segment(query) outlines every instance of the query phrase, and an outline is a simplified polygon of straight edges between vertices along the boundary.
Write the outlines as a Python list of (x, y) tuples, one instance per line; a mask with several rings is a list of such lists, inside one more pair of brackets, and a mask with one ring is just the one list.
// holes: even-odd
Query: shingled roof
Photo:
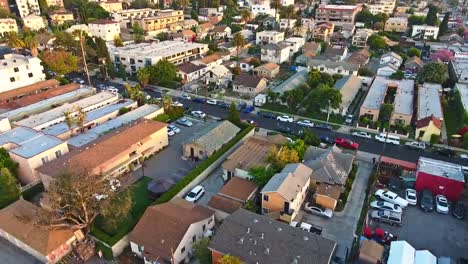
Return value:
[(264, 78), (260, 76), (254, 75), (245, 74), (241, 74), (241, 75), (236, 76), (233, 82), (233, 85), (241, 85), (246, 87), (250, 87), (254, 88), (257, 87), (261, 80), (265, 79)]
[(196, 133), (185, 143), (192, 143), (197, 145), (203, 148), (206, 152), (210, 153), (218, 149), (223, 145), (233, 138), (241, 130), (229, 121), (225, 120), (224, 121), (211, 124)]
[(331, 150), (327, 149), (323, 149), (316, 147), (309, 147), (304, 155), (305, 165), (313, 169), (311, 179), (321, 183), (344, 185), (349, 174), (351, 170), (353, 161), (353, 156), (349, 154), (343, 153), (338, 148), (334, 148)]

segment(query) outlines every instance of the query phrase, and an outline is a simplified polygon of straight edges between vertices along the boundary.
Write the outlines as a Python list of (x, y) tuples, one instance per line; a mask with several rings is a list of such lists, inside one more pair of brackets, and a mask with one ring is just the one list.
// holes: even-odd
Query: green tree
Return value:
[(252, 20), (253, 16), (252, 13), (249, 8), (244, 8), (240, 10), (240, 15), (242, 19), (245, 24), (244, 23), (244, 27), (245, 29), (245, 25)]
[(307, 81), (307, 83), (311, 88), (315, 88), (320, 83), (321, 79), (321, 75), (319, 71), (315, 69), (314, 69), (310, 71)]
[(144, 89), (149, 82), (150, 80), (151, 74), (149, 68), (145, 67), (137, 70), (137, 78), (143, 88)]
[(139, 9), (148, 8), (149, 6), (149, 4), (147, 0), (135, 0), (131, 2), (130, 7), (130, 8), (135, 9)]
[(49, 12), (49, 7), (46, 0), (39, 0), (38, 2), (41, 15), (42, 14), (48, 14)]
[(143, 29), (139, 24), (138, 22), (134, 22), (133, 27), (132, 25), (133, 38), (136, 43), (142, 43), (140, 42), (144, 41), (144, 36), (145, 34)]
[(374, 76), (374, 74), (367, 68), (360, 68), (358, 71), (358, 75), (361, 76)]
[(289, 5), (285, 7), (284, 7), (282, 11), (283, 16), (287, 19), (287, 26), (285, 30), (285, 35), (287, 39), (289, 36), (289, 27), (290, 19), (294, 17), (295, 15), (295, 9), (294, 5)]
[(300, 89), (293, 89), (291, 90), (286, 91), (281, 95), (280, 99), (287, 104), (290, 109), (292, 110), (296, 110), (298, 106), (304, 99), (304, 94), (302, 90)]
[(328, 109), (329, 105), (333, 109), (339, 108), (342, 100), (342, 96), (339, 90), (331, 88), (328, 85), (320, 84), (317, 88), (312, 90), (309, 94), (307, 99), (308, 109), (311, 111), (318, 111), (322, 109)]
[(280, 95), (278, 92), (275, 92), (271, 90), (268, 90), (267, 94), (268, 100), (271, 103), (276, 103)]
[(366, 8), (364, 8), (364, 9), (356, 14), (356, 22), (360, 22), (365, 23), (366, 26), (368, 27), (374, 24), (375, 22), (375, 18), (373, 14)]
[(390, 118), (392, 114), (393, 110), (393, 105), (391, 104), (385, 103), (381, 106), (379, 114), (379, 120), (383, 121), (387, 121), (391, 119)]
[(443, 63), (439, 62), (430, 62), (424, 66), (422, 70), (418, 75), (417, 77), (418, 81), (423, 82), (439, 83), (440, 84), (444, 83), (447, 79), (447, 67), (448, 66)]
[(3, 166), (0, 170), (0, 209), (1, 209), (16, 201), (21, 196), (20, 191), (18, 187), (18, 184), (16, 179), (8, 169), (4, 167)]
[(61, 75), (67, 74), (74, 71), (78, 70), (78, 58), (71, 53), (63, 50), (46, 50), (42, 55), (42, 60), (47, 67), (51, 70)]
[(448, 30), (448, 22), (450, 14), (449, 12), (446, 12), (442, 21), (439, 27), (439, 31), (438, 35), (439, 37), (444, 35)]
[(377, 34), (373, 34), (368, 38), (367, 43), (370, 47), (371, 49), (375, 50), (379, 50), (386, 49), (388, 46), (384, 38), (381, 36)]
[(128, 84), (124, 84), (124, 87), (129, 98), (137, 102), (139, 106), (143, 105), (145, 102), (145, 97), (140, 85), (136, 85), (132, 86)]
[(428, 5), (429, 10), (426, 16), (425, 22), (427, 25), (434, 26), (437, 24), (437, 20), (438, 20), (437, 16), (438, 12), (438, 8), (435, 6), (431, 4)]
[(234, 34), (233, 39), (233, 45), (236, 47), (237, 57), (239, 57), (240, 49), (244, 47), (247, 44), (246, 40), (243, 35), (239, 32), (238, 32)]
[(106, 232), (110, 234), (114, 234), (118, 232), (120, 227), (124, 222), (129, 221), (132, 216), (129, 212), (131, 211), (132, 205), (132, 198), (131, 193), (128, 189), (121, 192), (113, 198), (113, 199), (109, 201), (107, 209), (102, 211), (102, 226)]
[(195, 257), (199, 262), (201, 264), (211, 264), (212, 262), (212, 257), (210, 249), (208, 247), (212, 241), (208, 238), (202, 238), (194, 243), (193, 242), (192, 250), (193, 248), (193, 253)]
[(18, 167), (18, 163), (17, 163), (11, 159), (11, 158), (8, 151), (4, 148), (0, 148), (0, 168), (7, 168), (12, 175), (13, 173), (13, 176), (16, 176), (17, 169)]
[(220, 264), (243, 264), (241, 260), (240, 259), (229, 254), (225, 255), (220, 259)]
[(300, 157), (298, 151), (291, 147), (287, 145), (284, 145), (280, 152), (276, 146), (273, 146), (270, 150), (267, 156), (267, 160), (271, 165), (273, 170), (275, 171), (279, 171), (284, 168), (284, 166), (290, 163), (296, 163), (300, 161)]
[(55, 39), (52, 44), (55, 49), (59, 48), (69, 52), (71, 52), (75, 55), (77, 55), (81, 53), (80, 44), (75, 35), (67, 32), (65, 31), (60, 31), (55, 34)]
[(320, 84), (324, 84), (330, 86), (330, 87), (334, 85), (335, 81), (335, 80), (332, 75), (328, 74), (329, 73), (322, 72), (321, 74), (320, 72), (321, 79)]
[(5, 37), (6, 41), (6, 42), (9, 47), (15, 49), (16, 51), (17, 52), (25, 46), (24, 41), (21, 36), (16, 33), (17, 32), (12, 31), (12, 32), (5, 33), (4, 39)]
[(249, 170), (249, 174), (253, 177), (253, 180), (260, 188), (266, 185), (271, 178), (272, 178), (275, 173), (275, 172), (272, 168), (268, 167), (253, 167)]
[(390, 76), (391, 79), (402, 80), (404, 78), (404, 74), (403, 71), (399, 70), (398, 70)]
[(279, 11), (282, 7), (281, 0), (272, 0), (270, 3), (270, 7), (274, 9), (275, 9), (275, 18), (274, 16), (275, 21), (273, 25), (273, 28), (276, 28), (276, 23), (278, 15), (278, 9)]
[(197, 12), (194, 10), (192, 10), (190, 14), (191, 15), (191, 19), (193, 19), (197, 21), (199, 20)]
[(407, 56), (411, 58), (412, 57), (417, 56), (415, 57), (420, 57), (421, 55), (421, 50), (417, 48), (412, 47), (407, 50)]
[(426, 17), (424, 16), (419, 16), (413, 15), (408, 18), (408, 22), (410, 26), (415, 25), (421, 25), (425, 23)]
[(235, 103), (233, 102), (232, 101), (230, 108), (228, 116), (228, 120), (232, 123), (238, 126), (242, 125), (241, 124), (241, 120), (239, 111), (238, 111)]
[(319, 146), (320, 144), (320, 140), (316, 134), (310, 129), (304, 129), (303, 132), (302, 137), (305, 143), (305, 144), (313, 146)]
[(121, 39), (120, 35), (119, 35), (115, 37), (113, 41), (114, 42), (114, 46), (119, 47), (123, 47), (124, 45), (122, 38)]
[(172, 82), (177, 80), (177, 67), (173, 64), (165, 59), (161, 60), (160, 60), (154, 65), (149, 66), (150, 78), (150, 82), (154, 84), (157, 84), (166, 85)]

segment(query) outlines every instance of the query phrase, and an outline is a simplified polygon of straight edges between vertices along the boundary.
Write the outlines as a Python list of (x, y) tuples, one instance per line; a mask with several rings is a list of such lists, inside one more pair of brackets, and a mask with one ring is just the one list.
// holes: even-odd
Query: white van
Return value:
[(396, 145), (400, 145), (400, 137), (392, 135), (389, 134), (388, 137), (386, 133), (380, 133), (380, 134), (375, 136), (375, 139), (378, 141), (383, 143), (384, 142), (390, 143)]

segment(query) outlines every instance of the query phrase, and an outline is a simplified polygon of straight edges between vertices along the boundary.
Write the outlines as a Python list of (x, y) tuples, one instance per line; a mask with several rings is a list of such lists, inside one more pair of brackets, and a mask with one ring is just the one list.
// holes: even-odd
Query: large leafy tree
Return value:
[(245, 9), (241, 9), (240, 12), (241, 17), (245, 24), (246, 24), (250, 21), (251, 21), (253, 17), (252, 13), (249, 8), (243, 8)]
[(420, 57), (421, 55), (421, 50), (417, 48), (411, 47), (413, 48), (409, 48), (407, 51), (408, 58), (409, 56), (410, 58), (416, 56), (416, 57)]
[(132, 86), (128, 84), (125, 84), (124, 87), (129, 98), (135, 101), (137, 101), (139, 106), (143, 105), (145, 101), (145, 97), (140, 85), (136, 85)]
[(238, 126), (241, 124), (241, 120), (239, 111), (237, 110), (236, 105), (234, 102), (232, 102), (230, 108), (228, 116), (228, 120), (232, 123)]
[(328, 105), (333, 109), (339, 108), (342, 100), (342, 96), (339, 90), (331, 88), (327, 85), (321, 83), (317, 88), (312, 90), (309, 94), (306, 104), (308, 105), (308, 109), (312, 111), (317, 111), (321, 109), (328, 109)]
[(164, 59), (163, 60), (159, 60), (155, 65), (149, 66), (150, 78), (150, 82), (156, 84), (167, 84), (169, 83), (177, 80), (177, 69), (175, 65), (168, 61)]
[(282, 15), (287, 19), (287, 26), (285, 30), (285, 33), (286, 39), (289, 35), (289, 27), (290, 19), (294, 17), (296, 13), (295, 14), (295, 9), (294, 5), (289, 5), (285, 7), (284, 7), (282, 11)]
[(381, 108), (379, 112), (379, 120), (383, 121), (387, 121), (390, 120), (393, 110), (394, 109), (392, 104), (384, 103), (381, 107)]
[(15, 177), (16, 174), (16, 171), (18, 167), (18, 163), (12, 160), (8, 152), (5, 148), (0, 148), (0, 168), (7, 168), (11, 174), (12, 173)]
[(421, 25), (425, 23), (426, 17), (424, 16), (419, 16), (413, 15), (408, 18), (408, 22), (410, 26), (413, 25)]
[(439, 27), (439, 32), (438, 36), (442, 36), (447, 32), (448, 28), (448, 22), (450, 14), (449, 12), (446, 12), (442, 21)]
[(270, 179), (272, 178), (275, 173), (275, 171), (270, 167), (253, 167), (249, 170), (249, 174), (252, 175), (253, 179), (253, 181), (259, 185), (261, 187), (262, 187), (267, 184)]
[(300, 156), (297, 150), (289, 146), (285, 145), (284, 145), (280, 152), (276, 146), (273, 146), (270, 150), (267, 157), (267, 161), (273, 166), (273, 171), (278, 171), (284, 168), (287, 164), (292, 163), (296, 163), (300, 161)]
[(225, 255), (221, 258), (219, 263), (222, 264), (241, 264), (243, 263), (240, 259), (229, 254), (228, 254), (226, 255)]
[(53, 42), (53, 47), (62, 49), (66, 51), (72, 52), (74, 55), (78, 55), (81, 51), (80, 50), (80, 44), (75, 35), (67, 32), (65, 31), (60, 31), (62, 32), (57, 32), (55, 35), (55, 39)]
[(295, 110), (296, 110), (299, 105), (303, 100), (304, 98), (304, 94), (302, 90), (300, 89), (294, 89), (286, 91), (281, 95), (280, 99), (287, 104), (290, 109)]
[(429, 10), (426, 16), (425, 22), (427, 25), (434, 26), (437, 24), (438, 20), (437, 16), (438, 12), (438, 8), (435, 6), (431, 4), (428, 5)]
[(133, 38), (136, 43), (140, 43), (144, 41), (144, 34), (145, 34), (143, 29), (138, 22), (134, 22), (133, 26), (132, 27), (133, 34)]
[(78, 58), (69, 52), (62, 50), (47, 50), (42, 55), (42, 59), (45, 65), (51, 70), (61, 75), (67, 74), (74, 71), (78, 70)]
[(143, 88), (144, 89), (149, 82), (150, 80), (151, 75), (149, 69), (149, 68), (144, 67), (146, 68), (142, 68), (138, 69), (137, 74), (137, 79), (138, 79), (140, 83)]
[(443, 63), (437, 62), (432, 62), (425, 65), (420, 73), (418, 74), (417, 79), (422, 82), (427, 82), (443, 84), (447, 79), (447, 67), (448, 66)]
[(381, 36), (377, 34), (373, 34), (368, 38), (367, 43), (370, 47), (371, 49), (376, 50), (386, 49), (388, 46), (384, 38)]
[(210, 244), (211, 240), (208, 238), (201, 238), (193, 244), (192, 249), (193, 247), (193, 252), (195, 257), (200, 263), (201, 264), (211, 264), (212, 262), (212, 257), (210, 249), (208, 247)]
[(4, 167), (0, 169), (0, 209), (1, 209), (7, 206), (17, 200), (20, 196), (20, 192), (18, 186), (17, 180), (7, 168)]

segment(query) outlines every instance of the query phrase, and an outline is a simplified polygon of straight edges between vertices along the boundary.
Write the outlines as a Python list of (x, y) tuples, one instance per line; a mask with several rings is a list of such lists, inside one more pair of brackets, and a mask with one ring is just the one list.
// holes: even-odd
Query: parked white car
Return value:
[(371, 139), (371, 135), (369, 133), (360, 131), (358, 132), (353, 132), (352, 135), (353, 136), (362, 138)]
[(172, 124), (170, 124), (169, 126), (168, 124), (168, 129), (169, 129), (175, 132), (176, 134), (180, 132), (181, 131), (180, 128)]
[(171, 137), (175, 135), (177, 133), (168, 127), (167, 128), (167, 133), (169, 137)]
[(191, 202), (195, 202), (201, 198), (204, 194), (205, 192), (204, 188), (200, 185), (197, 185), (189, 192), (185, 198), (185, 200)]
[(301, 126), (306, 127), (312, 128), (314, 125), (314, 123), (309, 120), (301, 120), (296, 123)]
[(217, 105), (218, 101), (217, 103), (217, 100), (213, 99), (208, 99), (207, 102), (207, 104), (213, 105)]
[(177, 107), (183, 107), (183, 104), (177, 101), (176, 101), (172, 103), (172, 106)]
[(375, 201), (371, 202), (370, 206), (372, 209), (376, 209), (378, 210), (380, 209), (387, 210), (398, 213), (402, 213), (402, 209), (399, 205), (395, 204), (385, 201)]
[(278, 116), (277, 119), (278, 121), (285, 122), (293, 122), (294, 120), (294, 118), (286, 115), (281, 115), (283, 116)]
[(405, 145), (406, 146), (410, 148), (419, 149), (423, 150), (426, 149), (426, 144), (422, 142), (412, 141), (410, 142), (406, 142)]
[(195, 117), (201, 118), (205, 118), (206, 116), (206, 114), (201, 111), (192, 111), (191, 114)]
[(448, 214), (449, 212), (449, 206), (447, 198), (443, 195), (437, 195), (435, 201), (436, 199), (436, 211), (439, 213), (444, 214)]
[(375, 192), (375, 196), (380, 199), (382, 200), (396, 204), (404, 208), (408, 206), (408, 201), (398, 196), (397, 194), (387, 190), (380, 189)]
[(405, 190), (405, 198), (411, 206), (412, 205), (416, 205), (417, 203), (417, 192), (413, 189), (408, 188), (408, 189)]
[(332, 218), (333, 216), (333, 212), (331, 209), (320, 207), (322, 206), (316, 205), (311, 205), (308, 201), (304, 206), (304, 211), (321, 216), (328, 218)]
[(192, 98), (187, 94), (182, 94), (181, 98), (186, 99), (184, 100), (189, 100)]

